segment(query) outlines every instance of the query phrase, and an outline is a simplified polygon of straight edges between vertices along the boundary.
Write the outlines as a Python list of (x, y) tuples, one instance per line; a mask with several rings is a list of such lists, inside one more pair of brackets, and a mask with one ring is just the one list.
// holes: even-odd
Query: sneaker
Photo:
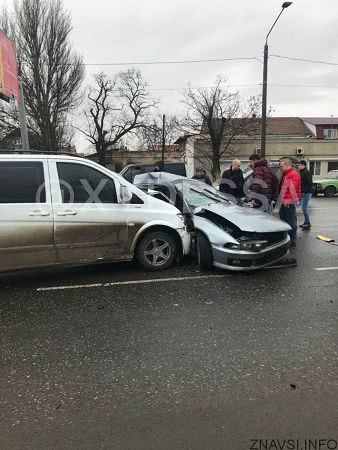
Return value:
[(292, 240), (290, 243), (290, 248), (295, 248), (296, 246), (297, 245), (295, 240)]
[(311, 229), (311, 224), (302, 224), (304, 225), (300, 225), (300, 228), (303, 230), (307, 230)]

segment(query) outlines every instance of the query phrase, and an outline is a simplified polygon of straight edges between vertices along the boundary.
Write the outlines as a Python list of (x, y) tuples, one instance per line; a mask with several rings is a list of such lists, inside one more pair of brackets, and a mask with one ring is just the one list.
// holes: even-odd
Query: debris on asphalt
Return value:
[(265, 269), (276, 269), (288, 267), (293, 267), (297, 266), (297, 260), (294, 258), (288, 258), (275, 265), (273, 265), (265, 267)]
[(317, 235), (317, 239), (318, 239), (327, 243), (330, 243), (332, 245), (338, 246), (338, 243), (335, 242), (335, 239), (328, 237), (320, 235)]

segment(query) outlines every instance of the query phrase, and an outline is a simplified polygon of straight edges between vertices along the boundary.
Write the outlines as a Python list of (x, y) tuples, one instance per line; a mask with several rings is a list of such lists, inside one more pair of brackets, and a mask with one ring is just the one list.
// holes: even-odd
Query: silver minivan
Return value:
[(182, 255), (188, 254), (190, 249), (190, 237), (182, 215), (178, 209), (146, 194), (118, 175), (89, 160), (75, 157), (58, 155), (25, 155), (1, 154), (0, 159), (0, 271), (8, 271), (59, 265), (79, 265), (97, 262), (130, 260), (134, 259), (149, 271), (162, 270), (168, 268)]

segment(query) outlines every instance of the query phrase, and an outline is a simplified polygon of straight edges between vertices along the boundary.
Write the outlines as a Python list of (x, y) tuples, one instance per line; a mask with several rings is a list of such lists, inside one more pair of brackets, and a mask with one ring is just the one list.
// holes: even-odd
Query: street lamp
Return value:
[(263, 81), (262, 106), (262, 111), (261, 144), (261, 158), (264, 159), (266, 154), (266, 126), (267, 104), (267, 85), (268, 63), (268, 38), (280, 17), (285, 9), (289, 7), (293, 3), (289, 1), (282, 4), (282, 9), (279, 14), (277, 18), (273, 24), (266, 37), (264, 48), (264, 58)]

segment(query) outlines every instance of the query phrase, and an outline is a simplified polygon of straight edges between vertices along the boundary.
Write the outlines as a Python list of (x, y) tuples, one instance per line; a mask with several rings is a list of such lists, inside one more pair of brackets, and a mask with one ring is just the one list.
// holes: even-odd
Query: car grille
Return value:
[(263, 240), (268, 241), (268, 246), (274, 245), (284, 241), (287, 239), (287, 232), (273, 232), (269, 233), (246, 233), (245, 236), (251, 239), (256, 240)]

